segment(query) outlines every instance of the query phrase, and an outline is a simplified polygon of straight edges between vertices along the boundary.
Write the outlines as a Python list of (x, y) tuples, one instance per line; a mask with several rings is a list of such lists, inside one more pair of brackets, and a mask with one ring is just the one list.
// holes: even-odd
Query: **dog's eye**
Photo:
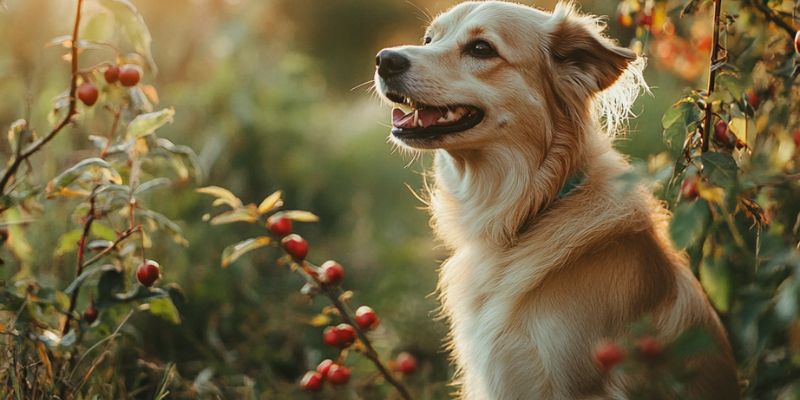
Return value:
[(431, 43), (432, 39), (430, 36), (426, 36), (424, 39), (423, 44), (426, 45), (430, 43)]
[(483, 40), (475, 40), (466, 46), (465, 51), (470, 55), (474, 57), (481, 58), (489, 58), (497, 56), (497, 54), (493, 47), (487, 42)]

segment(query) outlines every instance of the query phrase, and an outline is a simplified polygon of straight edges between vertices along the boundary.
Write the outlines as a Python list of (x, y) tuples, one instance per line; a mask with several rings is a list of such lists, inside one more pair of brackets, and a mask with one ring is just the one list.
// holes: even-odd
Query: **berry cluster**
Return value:
[[(118, 82), (125, 87), (132, 87), (138, 84), (142, 75), (142, 70), (139, 66), (127, 64), (122, 66), (112, 65), (108, 66), (103, 73), (104, 78), (107, 84), (114, 84)], [(99, 91), (96, 85), (87, 79), (76, 90), (76, 94), (79, 100), (87, 106), (92, 106), (97, 102), (99, 95)]]

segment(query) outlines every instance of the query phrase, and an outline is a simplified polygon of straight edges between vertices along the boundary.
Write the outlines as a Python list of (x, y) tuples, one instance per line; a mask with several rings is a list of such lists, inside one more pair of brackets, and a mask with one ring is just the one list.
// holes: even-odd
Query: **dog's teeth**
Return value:
[(421, 127), (422, 125), (418, 115), (418, 110), (415, 110), (414, 112), (413, 121), (413, 125), (416, 126)]
[(448, 108), (447, 112), (446, 117), (445, 117), (447, 121), (452, 121), (455, 119), (455, 115), (454, 115), (453, 111)]

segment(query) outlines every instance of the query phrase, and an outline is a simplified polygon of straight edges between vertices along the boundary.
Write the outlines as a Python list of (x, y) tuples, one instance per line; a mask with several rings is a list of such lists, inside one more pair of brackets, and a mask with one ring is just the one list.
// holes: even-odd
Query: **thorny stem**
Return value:
[(20, 165), (39, 150), (50, 141), (66, 126), (70, 123), (77, 111), (76, 107), (77, 103), (76, 96), (78, 72), (78, 49), (79, 29), (83, 0), (77, 0), (77, 6), (71, 39), (70, 47), (71, 53), (71, 76), (69, 92), (69, 102), (67, 114), (47, 135), (16, 155), (11, 163), (3, 173), (0, 179), (0, 195), (5, 194), (6, 187), (10, 179), (14, 177)]
[(712, 48), (709, 65), (709, 76), (708, 85), (706, 93), (706, 101), (704, 113), (704, 122), (702, 136), (702, 154), (709, 151), (710, 132), (713, 129), (712, 124), (712, 102), (710, 98), (715, 88), (715, 83), (718, 67), (718, 53), (720, 48), (719, 41), (719, 33), (721, 6), (722, 0), (714, 0), (714, 6), (713, 27)]
[(309, 272), (310, 269), (315, 267), (306, 261), (302, 261), (303, 265), (298, 268), (306, 276), (311, 278), (321, 291), (330, 301), (338, 311), (343, 320), (354, 328), (363, 346), (361, 353), (373, 363), (378, 371), (382, 374), (385, 380), (395, 387), (403, 399), (407, 400), (411, 400), (412, 398), (406, 387), (394, 377), (380, 359), (379, 355), (364, 332), (353, 319), (349, 308), (339, 297), (336, 288), (333, 287), (320, 280), (316, 273)]
[[(76, 278), (82, 274), (84, 266), (84, 260), (87, 241), (90, 233), (91, 227), (96, 217), (95, 210), (95, 196), (96, 188), (93, 189), (89, 199), (90, 206), (85, 219), (82, 233), (78, 244), (76, 270), (75, 274)], [(80, 289), (80, 285), (75, 288), (71, 295), (69, 307), (62, 331), (62, 336), (67, 334), (69, 332), (71, 319), (76, 306), (77, 299)]]

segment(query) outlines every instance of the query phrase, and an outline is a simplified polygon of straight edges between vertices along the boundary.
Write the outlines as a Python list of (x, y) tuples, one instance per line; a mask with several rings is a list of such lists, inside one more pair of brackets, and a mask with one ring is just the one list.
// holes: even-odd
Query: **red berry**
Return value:
[(93, 306), (95, 305), (91, 305), (85, 309), (83, 316), (84, 320), (89, 324), (92, 324), (97, 318), (99, 314), (98, 310)]
[(160, 277), (160, 267), (158, 263), (152, 260), (147, 260), (138, 267), (136, 276), (139, 282), (144, 286), (149, 287), (153, 285)]
[(304, 260), (308, 252), (308, 244), (306, 240), (300, 236), (296, 234), (291, 234), (284, 237), (281, 242), (282, 246), (287, 253), (292, 256), (295, 260), (300, 261)]
[(282, 216), (274, 216), (267, 219), (267, 227), (271, 233), (277, 236), (282, 237), (289, 235), (292, 231), (292, 220), (286, 217)]
[(800, 30), (796, 32), (794, 42), (794, 47), (797, 54), (800, 54)]
[(403, 374), (409, 374), (415, 372), (417, 368), (417, 361), (415, 357), (411, 354), (407, 352), (402, 352), (397, 355), (395, 362), (396, 364), (396, 369)]
[(324, 281), (330, 284), (334, 285), (338, 285), (342, 280), (344, 276), (344, 270), (342, 266), (338, 263), (334, 261), (330, 260), (322, 264), (321, 267), (324, 277)]
[(94, 105), (98, 98), (99, 93), (96, 87), (90, 82), (83, 82), (77, 89), (77, 96), (85, 105), (90, 106)]
[(116, 82), (118, 80), (120, 72), (120, 68), (119, 67), (115, 65), (110, 65), (104, 72), (104, 77), (107, 83), (111, 84)]
[(344, 366), (336, 364), (332, 364), (327, 372), (326, 377), (332, 385), (341, 385), (345, 384), (349, 381), (351, 374), (350, 369)]
[(337, 333), (340, 345), (342, 348), (350, 346), (356, 339), (357, 335), (355, 329), (351, 325), (344, 323), (337, 325)]
[(652, 16), (648, 14), (642, 14), (639, 19), (639, 23), (641, 26), (650, 27), (652, 26)]
[(330, 368), (335, 363), (330, 359), (324, 359), (318, 366), (316, 370), (318, 372), (324, 377), (326, 376)]
[(726, 148), (732, 148), (736, 145), (737, 139), (735, 135), (728, 129), (728, 124), (723, 120), (719, 120), (714, 127), (714, 137), (718, 143), (722, 144)]
[(379, 325), (379, 320), (374, 310), (367, 306), (361, 306), (356, 310), (355, 319), (356, 324), (363, 330), (371, 330), (375, 328)]
[(333, 326), (328, 326), (323, 332), (323, 342), (327, 345), (333, 347), (340, 347), (340, 341), (337, 327)]
[(663, 349), (661, 342), (657, 339), (651, 336), (644, 336), (638, 340), (635, 344), (635, 346), (638, 352), (643, 358), (650, 359), (654, 359), (658, 358), (661, 354)]
[(800, 150), (800, 127), (799, 129), (795, 129), (793, 133), (793, 139), (796, 147), (796, 151)]
[(118, 76), (120, 82), (123, 86), (130, 87), (137, 85), (141, 78), (141, 72), (139, 67), (134, 65), (125, 65), (120, 68)]
[(305, 390), (312, 391), (318, 391), (322, 389), (323, 379), (324, 379), (323, 375), (318, 372), (312, 371), (308, 371), (303, 377), (300, 383), (301, 387)]
[(696, 176), (688, 176), (682, 181), (680, 189), (681, 197), (690, 200), (696, 199), (699, 194), (699, 192), (697, 187)]
[(609, 371), (615, 366), (624, 361), (626, 355), (624, 349), (615, 343), (611, 342), (604, 342), (595, 347), (594, 358), (597, 365), (604, 371)]
[(753, 109), (757, 109), (760, 105), (761, 101), (761, 99), (758, 93), (755, 89), (751, 89), (746, 92), (746, 96), (747, 102)]

